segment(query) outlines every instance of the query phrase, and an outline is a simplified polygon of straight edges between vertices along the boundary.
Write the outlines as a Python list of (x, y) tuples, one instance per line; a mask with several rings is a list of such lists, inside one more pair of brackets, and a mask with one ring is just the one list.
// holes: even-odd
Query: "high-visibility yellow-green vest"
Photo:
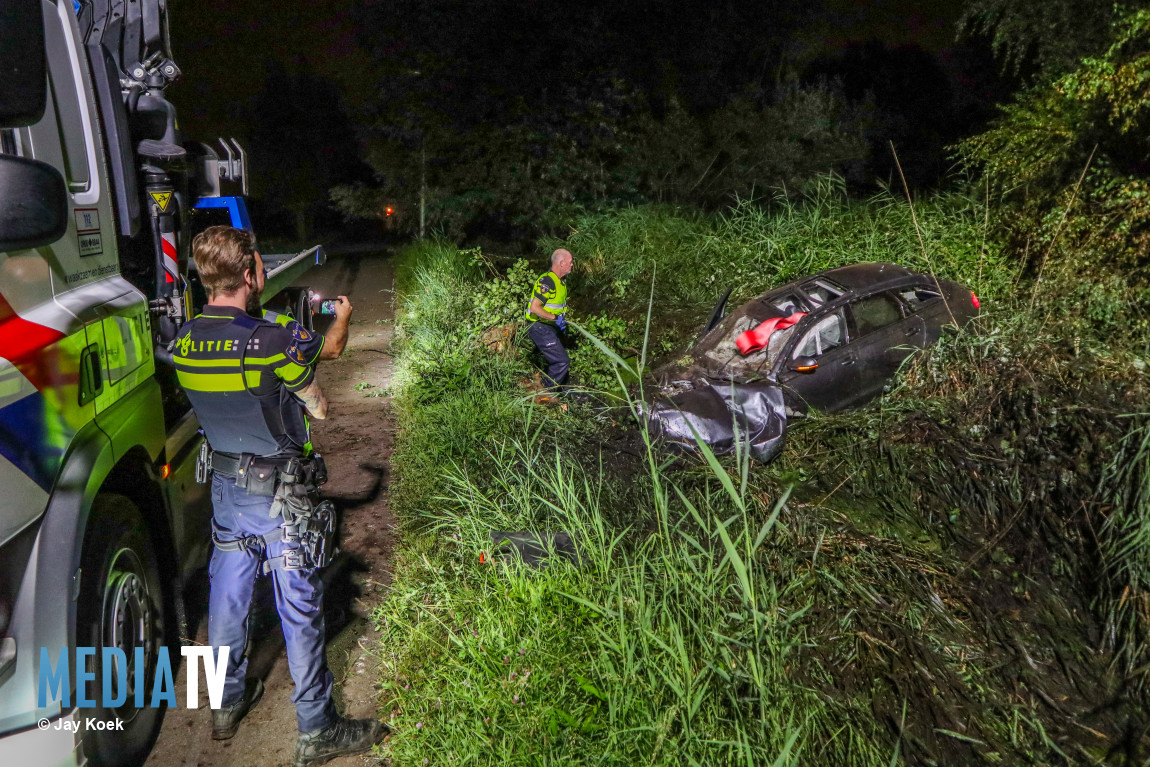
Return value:
[(546, 321), (531, 312), (530, 307), (533, 300), (537, 298), (542, 302), (545, 310), (550, 313), (557, 316), (564, 313), (567, 309), (567, 288), (560, 277), (552, 271), (548, 271), (540, 276), (536, 281), (529, 299), (525, 316), (529, 322)]
[(184, 324), (176, 340), (172, 356), (178, 380), (188, 397), (210, 445), (215, 450), (234, 454), (249, 453), (260, 456), (277, 457), (308, 455), (312, 448), (305, 410), (293, 393), (302, 390), (314, 380), (314, 369), (304, 357), (293, 331), (283, 326), (252, 317), (237, 307), (207, 305), (203, 314)]

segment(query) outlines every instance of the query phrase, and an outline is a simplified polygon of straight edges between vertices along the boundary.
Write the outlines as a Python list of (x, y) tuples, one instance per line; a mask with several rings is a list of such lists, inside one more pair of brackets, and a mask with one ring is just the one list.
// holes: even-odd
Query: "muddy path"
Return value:
[[(388, 501), (389, 464), (394, 428), (389, 399), (384, 395), (391, 379), (392, 357), (387, 353), (393, 327), (393, 272), (384, 252), (333, 256), (325, 266), (310, 273), (305, 282), (326, 297), (347, 294), (355, 307), (348, 346), (340, 360), (321, 363), (316, 375), (330, 402), (328, 420), (313, 423), (313, 442), (326, 459), (330, 477), (323, 494), (334, 501), (340, 512), (340, 554), (324, 574), (328, 663), (334, 675), (336, 708), (353, 717), (375, 716), (378, 697), (378, 664), (372, 652), (378, 638), (368, 618), (389, 580), (388, 563), (394, 543), (394, 525)], [(258, 674), (267, 687), (259, 706), (246, 717), (233, 740), (217, 742), (210, 739), (210, 712), (202, 683), (200, 709), (169, 709), (158, 739), (146, 764), (150, 767), (265, 767), (292, 763), (297, 731), (294, 706), (290, 702), (293, 686), (284, 654), (283, 638), (268, 581), (260, 578), (255, 593), (251, 623), (249, 674)], [(206, 571), (193, 586), (189, 614), (196, 643), (207, 644)], [(358, 756), (335, 759), (327, 764), (346, 767), (377, 763), (374, 759)], [(326, 330), (325, 318), (316, 316), (316, 331)], [(181, 703), (184, 679), (175, 680)]]

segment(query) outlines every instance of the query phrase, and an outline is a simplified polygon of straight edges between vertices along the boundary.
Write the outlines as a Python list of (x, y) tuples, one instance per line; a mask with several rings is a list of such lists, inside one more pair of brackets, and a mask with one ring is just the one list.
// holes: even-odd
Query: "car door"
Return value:
[(920, 316), (909, 312), (893, 292), (881, 292), (852, 301), (849, 306), (851, 337), (859, 368), (858, 389), (852, 393), (851, 404), (859, 404), (877, 396), (896, 373), (906, 357), (925, 344), (925, 324)]
[(942, 326), (954, 322), (937, 286), (923, 283), (895, 290), (907, 311), (921, 319), (923, 331), (914, 339), (919, 348), (924, 348), (937, 341), (941, 333)]
[[(785, 353), (778, 364), (777, 379), (782, 386), (788, 406), (793, 410), (804, 411), (810, 408), (831, 412), (843, 408), (843, 393), (853, 391), (859, 387), (859, 367), (857, 357), (849, 343), (848, 326), (844, 310), (839, 308), (832, 311), (811, 316), (799, 326), (796, 340)], [(818, 363), (815, 369), (804, 371), (795, 370), (796, 361), (804, 357), (812, 358)]]

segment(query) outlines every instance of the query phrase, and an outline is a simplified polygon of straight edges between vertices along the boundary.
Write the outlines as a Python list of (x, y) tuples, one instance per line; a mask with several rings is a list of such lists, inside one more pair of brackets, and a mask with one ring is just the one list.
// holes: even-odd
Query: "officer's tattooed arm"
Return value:
[(317, 382), (313, 380), (310, 384), (295, 393), (302, 402), (310, 415), (318, 420), (322, 420), (326, 419), (328, 404), (327, 400)]
[(335, 318), (325, 336), (324, 346), (319, 356), (320, 360), (334, 360), (340, 356), (348, 340), (348, 326), (353, 309), (347, 296), (340, 295), (334, 306)]

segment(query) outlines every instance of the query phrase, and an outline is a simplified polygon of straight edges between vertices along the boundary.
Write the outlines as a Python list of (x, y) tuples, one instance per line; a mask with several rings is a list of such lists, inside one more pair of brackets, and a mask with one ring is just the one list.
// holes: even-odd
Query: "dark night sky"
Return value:
[(170, 98), (176, 103), (186, 137), (211, 141), (214, 136), (236, 133), (236, 125), (262, 85), (270, 61), (289, 65), (303, 61), (318, 73), (338, 83), (346, 99), (354, 105), (364, 92), (365, 81), (362, 75), (368, 60), (356, 44), (356, 32), (351, 19), (351, 10), (360, 0), (280, 0), (272, 2), (221, 0), (170, 0), (170, 22), (173, 53), (183, 72), (183, 78), (172, 90)]
[[(262, 87), (269, 63), (278, 61), (290, 68), (302, 63), (338, 85), (347, 103), (354, 108), (371, 92), (370, 62), (365, 52), (358, 48), (353, 10), (365, 0), (282, 0), (272, 3), (238, 2), (231, 0), (171, 0), (171, 44), (185, 78), (172, 89), (171, 98), (177, 105), (186, 136), (211, 141), (216, 135), (243, 134), (254, 95)], [(854, 41), (877, 39), (889, 45), (911, 44), (939, 53), (953, 43), (960, 4), (938, 0), (870, 0), (864, 3), (847, 0), (824, 0), (825, 12), (788, 43), (796, 56), (809, 57), (839, 49)], [(529, 1), (515, 2), (490, 2), (491, 13), (506, 15), (508, 25), (515, 24), (518, 10)], [(403, 13), (402, 3), (385, 5), (389, 12)], [(461, 20), (445, 19), (448, 24)]]
[(961, 3), (941, 0), (829, 0), (825, 3), (830, 14), (825, 28), (816, 32), (821, 34), (823, 43), (833, 46), (846, 42), (875, 39), (890, 45), (913, 44), (933, 52), (939, 52), (954, 45), (957, 20), (961, 13)]

